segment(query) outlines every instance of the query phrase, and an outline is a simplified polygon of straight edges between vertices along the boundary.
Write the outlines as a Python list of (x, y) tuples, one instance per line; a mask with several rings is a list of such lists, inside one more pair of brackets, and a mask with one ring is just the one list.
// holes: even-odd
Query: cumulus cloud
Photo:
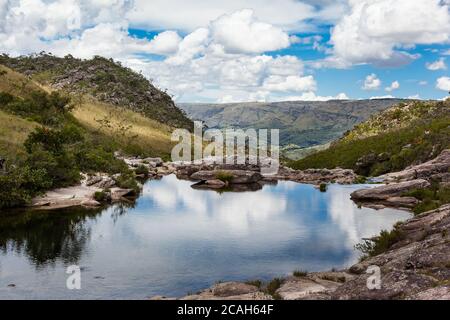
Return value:
[(182, 39), (181, 38), (176, 31), (166, 31), (161, 33), (160, 33), (153, 38), (149, 45), (149, 49), (152, 53), (165, 55), (175, 53), (178, 49), (180, 43)]
[(292, 92), (311, 91), (316, 91), (316, 82), (312, 76), (307, 76), (303, 77), (295, 76), (294, 75), (285, 77), (281, 76), (272, 75), (266, 78), (262, 87), (270, 91)]
[(175, 29), (190, 32), (200, 27), (204, 27), (214, 20), (225, 14), (229, 15), (237, 11), (247, 8), (252, 8), (259, 19), (288, 31), (303, 31), (312, 30), (317, 27), (310, 20), (333, 23), (342, 15), (347, 6), (346, 0), (299, 1), (295, 0), (226, 0), (199, 0), (195, 1), (175, 0), (134, 0), (134, 8), (127, 13), (127, 18), (133, 26), (149, 29)]
[(443, 77), (438, 78), (436, 82), (436, 88), (442, 90), (446, 91), (450, 91), (450, 77), (443, 76)]
[(445, 63), (445, 59), (444, 58), (440, 58), (439, 60), (429, 63), (426, 63), (426, 68), (429, 70), (434, 71), (441, 70), (445, 70), (447, 67)]
[(381, 80), (377, 78), (377, 75), (373, 73), (365, 77), (365, 79), (362, 88), (364, 90), (378, 90), (381, 84)]
[(387, 92), (391, 92), (398, 89), (400, 86), (399, 82), (397, 81), (393, 81), (395, 82), (392, 82), (390, 86), (385, 88), (385, 89)]
[(234, 53), (260, 53), (268, 51), (273, 51), (288, 47), (290, 43), (288, 34), (283, 31), (279, 28), (267, 23), (258, 21), (254, 16), (253, 10), (246, 9), (227, 15), (223, 15), (211, 23), (211, 31), (214, 42), (222, 45), (227, 52)]
[(417, 0), (413, 1), (407, 0), (349, 0), (351, 8), (350, 13), (343, 16), (337, 25), (332, 29), (330, 43), (334, 46), (333, 51), (334, 58), (342, 65), (348, 65), (362, 63), (372, 63), (394, 65), (406, 64), (416, 57), (403, 50), (417, 44), (429, 44), (450, 42), (450, 16), (448, 3), (438, 0)]

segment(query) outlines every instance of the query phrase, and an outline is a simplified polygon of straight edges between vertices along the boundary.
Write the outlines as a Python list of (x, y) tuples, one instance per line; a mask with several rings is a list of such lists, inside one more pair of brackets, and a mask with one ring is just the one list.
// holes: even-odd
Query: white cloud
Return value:
[(347, 5), (345, 0), (335, 1), (331, 0), (313, 1), (281, 0), (274, 1), (270, 0), (206, 0), (188, 1), (182, 0), (135, 0), (133, 9), (126, 15), (132, 26), (159, 30), (164, 29), (176, 29), (190, 32), (200, 27), (205, 27), (212, 21), (225, 14), (230, 14), (243, 9), (250, 8), (255, 11), (255, 15), (261, 20), (289, 31), (307, 31), (317, 28), (311, 21), (335, 22), (343, 13)]
[(427, 69), (432, 71), (443, 70), (447, 69), (447, 67), (445, 63), (445, 59), (444, 58), (440, 58), (439, 60), (429, 63), (426, 63), (426, 67)]
[(385, 95), (383, 96), (373, 96), (369, 98), (370, 100), (385, 99), (391, 99), (395, 98), (394, 96), (390, 95)]
[(288, 34), (273, 25), (256, 20), (252, 10), (246, 9), (227, 15), (223, 15), (211, 23), (211, 31), (214, 42), (223, 46), (226, 52), (233, 53), (260, 53), (268, 51), (273, 51), (288, 47), (290, 44)]
[(270, 91), (291, 92), (312, 91), (316, 91), (316, 82), (312, 76), (307, 76), (303, 77), (295, 76), (291, 75), (286, 77), (274, 75), (271, 75), (264, 80), (263, 88)]
[(418, 85), (424, 86), (428, 84), (428, 82), (423, 80), (418, 82), (420, 84)]
[(347, 100), (350, 98), (344, 93), (339, 93), (338, 95), (334, 96), (317, 96), (314, 92), (310, 91), (306, 92), (299, 96), (290, 96), (283, 98), (283, 100), (288, 101), (320, 101), (339, 100)]
[(362, 88), (364, 90), (378, 90), (381, 84), (381, 80), (377, 78), (376, 74), (373, 73), (365, 77), (365, 79)]
[(450, 77), (448, 77), (444, 76), (437, 79), (436, 84), (436, 88), (442, 90), (446, 91), (450, 91)]
[(167, 31), (160, 33), (153, 38), (149, 45), (151, 53), (162, 54), (171, 54), (176, 52), (181, 41), (182, 40), (178, 33), (174, 31)]
[(336, 61), (343, 65), (363, 63), (371, 63), (395, 65), (399, 65), (407, 63), (416, 57), (402, 50), (417, 44), (447, 43), (450, 39), (450, 17), (448, 4), (439, 0), (349, 0), (351, 10), (349, 14), (344, 15), (337, 25), (332, 29), (330, 42), (334, 45), (333, 52)]
[(407, 99), (420, 100), (421, 100), (421, 98), (419, 94), (415, 94), (415, 95), (408, 96)]
[(399, 82), (397, 81), (393, 81), (395, 82), (392, 82), (390, 86), (385, 88), (385, 89), (387, 92), (391, 92), (398, 89), (400, 86)]

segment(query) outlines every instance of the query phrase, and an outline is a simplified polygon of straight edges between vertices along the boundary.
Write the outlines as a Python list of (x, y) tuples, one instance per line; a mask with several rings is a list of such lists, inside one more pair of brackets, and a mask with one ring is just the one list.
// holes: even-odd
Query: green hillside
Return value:
[(96, 100), (117, 106), (121, 106), (140, 113), (147, 117), (174, 127), (192, 129), (192, 123), (174, 103), (169, 95), (156, 88), (141, 74), (135, 72), (110, 59), (97, 56), (89, 60), (77, 59), (69, 55), (63, 58), (56, 57), (45, 53), (37, 55), (23, 56), (14, 58), (6, 55), (0, 55), (0, 64), (4, 65), (35, 80), (39, 84), (46, 85), (52, 88), (68, 92), (73, 95), (92, 95)]
[(298, 161), (293, 161), (290, 165), (295, 169), (318, 168), (333, 168), (338, 167), (355, 169), (360, 174), (368, 176), (376, 176), (388, 172), (401, 170), (410, 165), (420, 163), (436, 157), (444, 149), (450, 148), (450, 98), (445, 101), (433, 102), (416, 101), (405, 103), (401, 103), (371, 118), (345, 133), (343, 137), (335, 142), (326, 150), (316, 153)]
[(80, 181), (80, 172), (106, 172), (112, 174), (120, 173), (121, 177), (118, 184), (125, 188), (137, 188), (134, 172), (130, 171), (123, 161), (115, 159), (114, 152), (119, 150), (128, 155), (158, 156), (168, 160), (173, 144), (170, 139), (173, 127), (150, 118), (139, 112), (134, 111), (129, 107), (99, 101), (90, 94), (68, 93), (68, 90), (59, 90), (43, 85), (32, 78), (0, 65), (0, 158), (6, 160), (4, 168), (0, 170), (0, 207), (11, 207), (24, 205), (33, 197), (48, 189), (73, 185)]

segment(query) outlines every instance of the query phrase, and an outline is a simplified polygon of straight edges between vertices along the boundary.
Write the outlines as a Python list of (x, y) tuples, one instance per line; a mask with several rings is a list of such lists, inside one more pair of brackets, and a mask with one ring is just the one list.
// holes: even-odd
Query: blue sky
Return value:
[(0, 2), (0, 51), (13, 55), (27, 54), (44, 51), (60, 56), (70, 54), (82, 58), (90, 58), (95, 55), (110, 57), (135, 70), (141, 72), (157, 86), (169, 92), (177, 102), (223, 102), (256, 101), (355, 99), (390, 96), (404, 98), (441, 99), (447, 96), (450, 89), (450, 16), (448, 0), (290, 0), (229, 0), (225, 2), (217, 0), (100, 0), (15, 0)]

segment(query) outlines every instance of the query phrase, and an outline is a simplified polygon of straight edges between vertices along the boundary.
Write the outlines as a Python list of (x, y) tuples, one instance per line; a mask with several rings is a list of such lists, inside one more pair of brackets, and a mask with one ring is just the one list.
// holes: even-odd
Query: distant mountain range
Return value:
[(202, 120), (210, 128), (240, 128), (244, 129), (251, 128), (280, 128), (280, 142), (282, 146), (294, 145), (304, 148), (325, 144), (342, 136), (346, 131), (350, 130), (356, 125), (366, 120), (372, 115), (385, 110), (394, 105), (407, 100), (397, 99), (375, 99), (373, 100), (335, 100), (320, 102), (301, 101), (283, 102), (261, 103), (206, 104), (184, 103), (177, 104), (179, 108), (183, 109), (192, 120)]

